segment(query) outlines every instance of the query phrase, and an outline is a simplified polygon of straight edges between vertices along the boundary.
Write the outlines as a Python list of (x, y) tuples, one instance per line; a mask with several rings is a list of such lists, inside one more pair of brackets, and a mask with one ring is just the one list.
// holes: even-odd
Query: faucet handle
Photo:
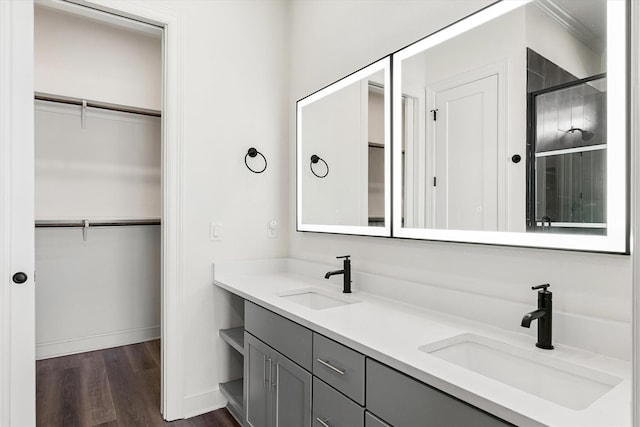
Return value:
[(337, 256), (336, 259), (340, 259), (344, 258), (348, 260), (349, 260), (350, 256), (351, 255), (345, 255), (343, 256)]
[(546, 289), (551, 286), (549, 285), (551, 284), (540, 284), (542, 285), (532, 286), (532, 288), (530, 289), (535, 290), (541, 289), (543, 290), (539, 292), (541, 293), (547, 293), (551, 292)]

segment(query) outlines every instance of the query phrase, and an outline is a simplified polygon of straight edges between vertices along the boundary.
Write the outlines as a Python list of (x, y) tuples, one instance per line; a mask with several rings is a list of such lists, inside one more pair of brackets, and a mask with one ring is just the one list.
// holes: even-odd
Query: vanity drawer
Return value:
[(375, 416), (371, 413), (367, 411), (365, 413), (365, 427), (392, 427), (387, 424)]
[(367, 359), (366, 366), (366, 377), (367, 409), (374, 413), (395, 427), (411, 427), (427, 425), (431, 427), (504, 427), (510, 424), (423, 383), (371, 359)]
[(364, 427), (364, 409), (316, 377), (313, 377), (313, 427)]
[(365, 405), (365, 359), (363, 355), (330, 339), (326, 338), (314, 332), (313, 337), (313, 374), (357, 402), (361, 405)]
[(245, 330), (264, 342), (296, 363), (309, 371), (312, 371), (312, 332), (308, 329), (298, 324), (248, 301), (245, 301)]

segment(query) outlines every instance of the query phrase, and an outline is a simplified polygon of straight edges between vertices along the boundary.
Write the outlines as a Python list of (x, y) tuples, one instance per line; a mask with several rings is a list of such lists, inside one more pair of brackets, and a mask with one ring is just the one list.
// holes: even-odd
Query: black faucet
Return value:
[(343, 287), (343, 293), (351, 293), (351, 270), (350, 255), (346, 255), (344, 256), (339, 256), (335, 258), (340, 259), (344, 259), (343, 264), (343, 269), (334, 271), (327, 272), (325, 275), (325, 279), (329, 278), (333, 275), (344, 274)]
[(529, 328), (532, 321), (538, 319), (538, 340), (536, 344), (537, 347), (550, 350), (554, 348), (552, 344), (552, 292), (548, 291), (549, 284), (542, 284), (544, 285), (533, 286), (532, 290), (541, 289), (538, 293), (538, 309), (524, 315), (521, 324), (522, 327)]

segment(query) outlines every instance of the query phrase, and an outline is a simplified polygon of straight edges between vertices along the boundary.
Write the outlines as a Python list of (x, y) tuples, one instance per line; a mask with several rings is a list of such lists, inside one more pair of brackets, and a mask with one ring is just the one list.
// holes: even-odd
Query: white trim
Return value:
[[(0, 239), (0, 253), (5, 254), (11, 254), (9, 235), (11, 226), (9, 215), (5, 215), (9, 208), (10, 202), (10, 175), (11, 161), (10, 152), (11, 130), (11, 99), (9, 95), (11, 87), (11, 46), (12, 36), (11, 17), (12, 1), (0, 1), (0, 93), (4, 94), (0, 98)], [(0, 259), (0, 310), (0, 426), (10, 426), (10, 406), (11, 384), (9, 379), (11, 370), (9, 345), (11, 337), (10, 322), (10, 282), (5, 279), (11, 276), (10, 256), (2, 255)]]
[[(619, 23), (625, 21), (626, 2), (618, 1), (607, 1), (608, 104), (607, 115), (607, 216), (608, 223), (607, 236), (595, 236), (559, 234), (475, 231), (401, 228), (402, 205), (401, 201), (402, 193), (400, 188), (402, 169), (398, 145), (394, 145), (393, 237), (459, 242), (576, 250), (617, 253), (624, 253), (628, 250), (627, 243), (627, 209), (620, 209), (626, 206), (627, 180), (626, 154), (626, 68), (625, 64), (626, 44), (626, 26)], [(393, 55), (393, 86), (394, 92), (393, 111), (401, 111), (401, 97), (397, 95), (402, 92), (402, 61), (414, 55), (528, 3), (514, 0), (497, 3), (435, 34), (400, 51)], [(399, 119), (396, 114), (394, 118), (394, 140), (399, 141), (401, 137)]]
[(162, 26), (144, 23), (139, 21), (135, 22), (130, 19), (126, 19), (113, 13), (106, 13), (95, 9), (74, 4), (74, 0), (33, 0), (38, 7), (43, 7), (77, 15), (100, 22), (126, 28), (157, 37), (158, 39), (162, 37)]
[(85, 352), (143, 342), (153, 340), (160, 338), (160, 326), (139, 328), (127, 330), (94, 335), (83, 337), (52, 341), (40, 343), (36, 345), (36, 360), (39, 360)]
[(359, 213), (361, 224), (368, 224), (369, 217), (368, 212), (369, 183), (368, 176), (369, 154), (368, 118), (369, 112), (369, 82), (367, 78), (360, 81), (360, 148), (359, 157), (360, 163), (356, 171), (359, 181)]
[(170, 11), (162, 7), (162, 3), (150, 2), (143, 3), (124, 0), (70, 0), (74, 3), (90, 7), (164, 28), (163, 37), (163, 111), (162, 186), (163, 190), (162, 235), (162, 293), (161, 297), (162, 313), (161, 323), (162, 347), (162, 385), (161, 410), (165, 419), (169, 421), (184, 418), (184, 397), (182, 345), (182, 290), (184, 278), (183, 271), (183, 145), (183, 79), (182, 62), (183, 26), (180, 18)]
[(419, 101), (414, 97), (403, 93), (403, 100), (405, 100), (405, 120), (402, 124), (405, 132), (405, 141), (399, 142), (402, 146), (404, 142), (404, 159), (413, 159), (413, 162), (406, 162), (407, 167), (404, 172), (404, 190), (408, 196), (403, 199), (403, 209), (405, 216), (405, 224), (414, 224), (419, 226), (423, 225), (424, 218), (424, 214), (420, 215), (419, 204), (415, 203), (421, 199), (419, 181), (415, 179), (416, 175), (414, 171), (420, 170), (418, 163), (421, 158), (417, 154), (419, 151), (419, 145), (417, 121), (418, 115), (416, 111), (419, 106)]
[(631, 97), (630, 116), (631, 176), (631, 228), (632, 282), (632, 394), (631, 398), (632, 412), (632, 426), (640, 427), (640, 144), (640, 83), (640, 3), (632, 1), (630, 5), (631, 25), (630, 73), (631, 77), (630, 88)]
[(599, 54), (601, 53), (604, 48), (604, 42), (586, 26), (572, 16), (553, 0), (538, 0), (535, 4), (538, 8), (553, 19), (587, 47), (595, 45), (596, 49), (594, 51)]
[[(308, 231), (376, 236), (390, 236), (391, 230), (391, 152), (390, 89), (390, 57), (386, 57), (298, 101), (296, 107), (296, 180), (297, 184), (296, 199), (296, 222), (298, 231)], [(302, 108), (318, 100), (338, 91), (379, 71), (384, 71), (384, 108), (385, 124), (384, 128), (385, 166), (385, 218), (384, 227), (341, 225), (307, 224), (302, 222), (302, 173), (304, 166), (302, 160)]]
[(196, 416), (219, 409), (226, 406), (227, 400), (217, 387), (201, 393), (185, 396), (183, 405), (185, 418), (190, 418)]
[(587, 152), (590, 151), (605, 150), (608, 146), (605, 144), (599, 144), (597, 145), (585, 146), (572, 148), (547, 151), (536, 153), (535, 156), (536, 158), (541, 157), (553, 156), (566, 154)]

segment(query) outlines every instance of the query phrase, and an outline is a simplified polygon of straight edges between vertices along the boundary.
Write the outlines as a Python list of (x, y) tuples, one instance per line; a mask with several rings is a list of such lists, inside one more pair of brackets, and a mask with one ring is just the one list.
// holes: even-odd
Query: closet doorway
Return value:
[[(131, 397), (141, 394), (137, 384), (147, 383), (142, 401), (148, 414), (141, 419), (160, 417), (161, 370), (160, 343), (161, 328), (162, 236), (162, 71), (163, 29), (65, 2), (41, 1), (34, 8), (35, 106), (35, 247), (37, 279), (36, 292), (36, 354), (37, 420), (39, 425), (66, 424), (96, 425), (116, 421), (127, 425), (138, 418), (119, 419), (128, 412)], [(90, 406), (59, 414), (55, 407), (56, 401), (67, 408), (65, 400)], [(65, 417), (55, 421), (56, 414)]]

